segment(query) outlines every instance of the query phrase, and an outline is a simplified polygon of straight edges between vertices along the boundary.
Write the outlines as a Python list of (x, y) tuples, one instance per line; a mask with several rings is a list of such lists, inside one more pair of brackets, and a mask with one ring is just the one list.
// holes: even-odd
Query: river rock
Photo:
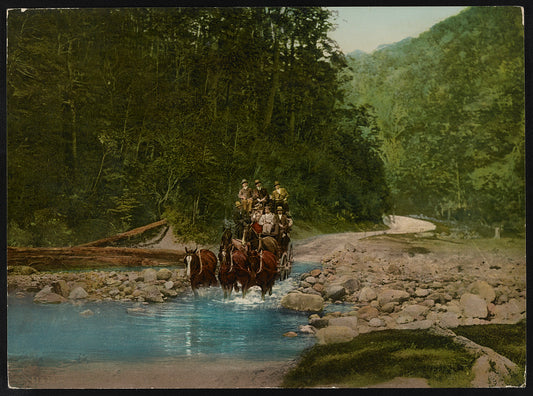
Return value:
[(358, 331), (346, 326), (330, 326), (318, 330), (315, 335), (319, 344), (323, 345), (326, 344), (339, 343), (351, 341), (351, 340), (358, 335)]
[(284, 296), (281, 300), (281, 305), (285, 308), (294, 310), (303, 311), (319, 312), (323, 310), (324, 306), (324, 300), (321, 296), (313, 294), (307, 294), (299, 292), (291, 293)]
[(468, 287), (468, 291), (473, 294), (478, 295), (484, 299), (488, 303), (493, 302), (496, 296), (494, 288), (484, 281), (478, 280), (473, 283)]
[(315, 334), (316, 332), (316, 328), (310, 325), (301, 325), (299, 326), (299, 330), (301, 333), (310, 334)]
[(313, 284), (317, 283), (317, 279), (316, 278), (312, 276), (309, 276), (304, 279), (305, 283), (306, 282), (310, 285), (315, 285)]
[(362, 302), (366, 302), (371, 301), (377, 298), (377, 295), (375, 291), (370, 287), (363, 287), (360, 292), (359, 295), (358, 300)]
[(172, 274), (172, 273), (169, 269), (163, 268), (158, 271), (157, 270), (156, 276), (157, 280), (167, 280), (171, 278)]
[(154, 282), (157, 280), (157, 272), (156, 270), (151, 268), (146, 268), (148, 269), (143, 270), (141, 274), (145, 283)]
[(358, 320), (359, 319), (355, 316), (345, 316), (341, 317), (333, 318), (329, 319), (329, 326), (344, 326), (357, 330)]
[(417, 288), (414, 293), (415, 296), (418, 297), (424, 297), (428, 296), (430, 292), (429, 291), (428, 289)]
[(346, 291), (344, 287), (340, 285), (330, 285), (325, 288), (325, 297), (333, 301), (342, 299), (346, 294)]
[(500, 323), (514, 324), (522, 319), (522, 313), (525, 312), (525, 308), (524, 304), (520, 304), (519, 301), (515, 299), (511, 299), (508, 303), (494, 306), (494, 321)]
[(470, 293), (466, 293), (461, 296), (460, 302), (463, 312), (466, 317), (477, 318), (483, 318), (487, 317), (488, 312), (487, 308), (487, 304), (485, 300), (479, 296)]
[(383, 327), (386, 325), (384, 320), (380, 318), (376, 317), (374, 318), (372, 318), (369, 322), (369, 326), (372, 327), (376, 328), (377, 327)]
[(157, 286), (153, 285), (148, 285), (150, 286), (146, 286), (143, 290), (144, 294), (144, 298), (146, 301), (153, 302), (161, 303), (164, 302), (163, 297), (163, 296)]
[(290, 331), (285, 333), (282, 335), (285, 337), (297, 337), (297, 333), (292, 331)]
[(54, 293), (61, 295), (64, 297), (68, 297), (70, 293), (70, 289), (67, 283), (64, 279), (59, 279), (59, 280), (53, 283), (52, 284), (52, 288)]
[(324, 290), (324, 285), (321, 283), (317, 283), (313, 285), (313, 289), (320, 293), (321, 295)]
[(360, 284), (359, 280), (354, 278), (350, 278), (342, 283), (341, 286), (343, 286), (348, 294), (354, 293), (355, 291), (359, 290), (360, 286)]
[(357, 311), (357, 314), (358, 318), (369, 321), (370, 320), (379, 316), (379, 312), (377, 308), (370, 306), (364, 306)]
[(315, 269), (311, 271), (310, 270), (310, 275), (316, 278), (317, 277), (321, 275), (322, 271), (319, 269)]
[(309, 320), (309, 325), (310, 325), (315, 328), (318, 329), (327, 327), (329, 324), (329, 319), (327, 318), (315, 317), (311, 317)]
[(66, 298), (60, 295), (53, 292), (51, 286), (46, 286), (34, 296), (34, 300), (32, 300), (36, 303), (51, 304), (60, 303), (68, 301)]
[(390, 302), (402, 302), (410, 298), (410, 294), (402, 290), (390, 289), (382, 289), (379, 294), (377, 298), (379, 305), (383, 307), (386, 304)]
[(414, 318), (418, 318), (424, 316), (428, 312), (428, 308), (424, 306), (416, 304), (412, 304), (414, 305), (409, 305), (405, 307), (404, 308), (401, 312), (404, 314), (410, 315)]
[(425, 320), (415, 321), (403, 324), (399, 324), (397, 328), (401, 330), (416, 330), (429, 329), (434, 323), (433, 321), (426, 319)]
[(172, 281), (168, 281), (164, 283), (164, 287), (167, 289), (172, 289), (174, 286), (174, 282)]
[(88, 297), (88, 293), (83, 289), (84, 288), (79, 286), (74, 288), (73, 288), (68, 297), (70, 299), (83, 299)]
[(85, 310), (81, 312), (80, 311), (80, 316), (82, 316), (86, 317), (94, 315), (94, 312), (92, 310), (88, 309), (86, 310)]
[(438, 321), (439, 325), (444, 328), (454, 328), (460, 325), (460, 320), (459, 322), (458, 314), (454, 312), (444, 312)]

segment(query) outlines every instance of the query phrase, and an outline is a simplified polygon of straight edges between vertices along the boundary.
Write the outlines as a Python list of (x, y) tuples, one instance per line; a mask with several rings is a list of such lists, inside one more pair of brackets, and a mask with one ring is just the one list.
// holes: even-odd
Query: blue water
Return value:
[[(155, 358), (200, 357), (282, 360), (297, 357), (303, 349), (314, 344), (314, 337), (299, 333), (298, 337), (283, 337), (287, 331), (298, 331), (298, 325), (307, 324), (308, 314), (287, 310), (280, 307), (280, 298), (294, 287), (300, 274), (321, 266), (316, 263), (294, 263), (292, 276), (283, 282), (277, 281), (274, 287), (272, 296), (267, 295), (265, 301), (261, 300), (259, 288), (253, 287), (244, 300), (239, 293), (224, 301), (221, 288), (204, 289), (197, 299), (191, 294), (177, 297), (162, 304), (145, 305), (135, 302), (88, 302), (77, 304), (68, 303), (48, 305), (36, 304), (29, 298), (8, 297), (7, 323), (8, 331), (8, 358), (13, 359), (27, 359), (77, 361), (126, 361)], [(85, 316), (79, 314), (89, 308), (95, 315)], [(128, 312), (128, 308), (142, 308), (142, 312)]]

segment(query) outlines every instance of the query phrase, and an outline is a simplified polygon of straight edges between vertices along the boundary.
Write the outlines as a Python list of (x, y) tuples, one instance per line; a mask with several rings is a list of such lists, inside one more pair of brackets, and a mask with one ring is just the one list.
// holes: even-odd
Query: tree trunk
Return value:
[(273, 51), (274, 51), (273, 55), (274, 57), (273, 64), (272, 79), (271, 86), (266, 106), (263, 127), (264, 131), (270, 125), (274, 107), (275, 97), (278, 88), (279, 80), (279, 45), (277, 37), (274, 42)]
[(180, 265), (185, 255), (185, 251), (165, 249), (150, 249), (107, 247), (78, 247), (56, 248), (22, 248), (8, 247), (7, 256), (7, 266), (29, 266), (40, 271), (56, 269), (87, 268), (102, 268), (114, 266), (123, 267)]
[(114, 242), (134, 236), (139, 235), (145, 232), (161, 226), (166, 225), (166, 220), (164, 219), (157, 222), (152, 223), (145, 226), (136, 228), (129, 231), (106, 238), (80, 245), (78, 247), (99, 247), (109, 245)]

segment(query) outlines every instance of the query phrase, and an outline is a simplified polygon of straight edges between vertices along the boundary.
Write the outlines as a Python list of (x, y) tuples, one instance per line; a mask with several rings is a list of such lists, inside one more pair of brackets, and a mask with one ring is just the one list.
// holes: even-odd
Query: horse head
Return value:
[(197, 265), (199, 260), (199, 266), (200, 270), (199, 273), (203, 272), (202, 271), (202, 262), (200, 254), (198, 251), (198, 248), (193, 249), (195, 250), (190, 249), (190, 251), (186, 246), (185, 249), (186, 254), (184, 260), (184, 262), (186, 266), (186, 273), (188, 277), (190, 277), (192, 272), (192, 267)]

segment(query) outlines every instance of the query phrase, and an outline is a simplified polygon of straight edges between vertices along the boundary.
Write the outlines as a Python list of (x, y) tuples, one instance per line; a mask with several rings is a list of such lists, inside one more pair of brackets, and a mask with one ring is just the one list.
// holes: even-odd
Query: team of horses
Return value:
[(243, 299), (251, 286), (259, 286), (261, 290), (261, 296), (264, 301), (266, 293), (272, 294), (272, 289), (278, 274), (278, 257), (280, 249), (275, 238), (262, 236), (251, 229), (248, 242), (244, 243), (240, 240), (233, 238), (230, 229), (225, 229), (222, 236), (218, 254), (218, 259), (214, 253), (206, 249), (185, 249), (186, 255), (184, 259), (187, 276), (190, 280), (192, 290), (197, 296), (199, 287), (207, 287), (220, 285), (224, 293), (224, 298), (229, 298), (232, 292), (241, 290)]

